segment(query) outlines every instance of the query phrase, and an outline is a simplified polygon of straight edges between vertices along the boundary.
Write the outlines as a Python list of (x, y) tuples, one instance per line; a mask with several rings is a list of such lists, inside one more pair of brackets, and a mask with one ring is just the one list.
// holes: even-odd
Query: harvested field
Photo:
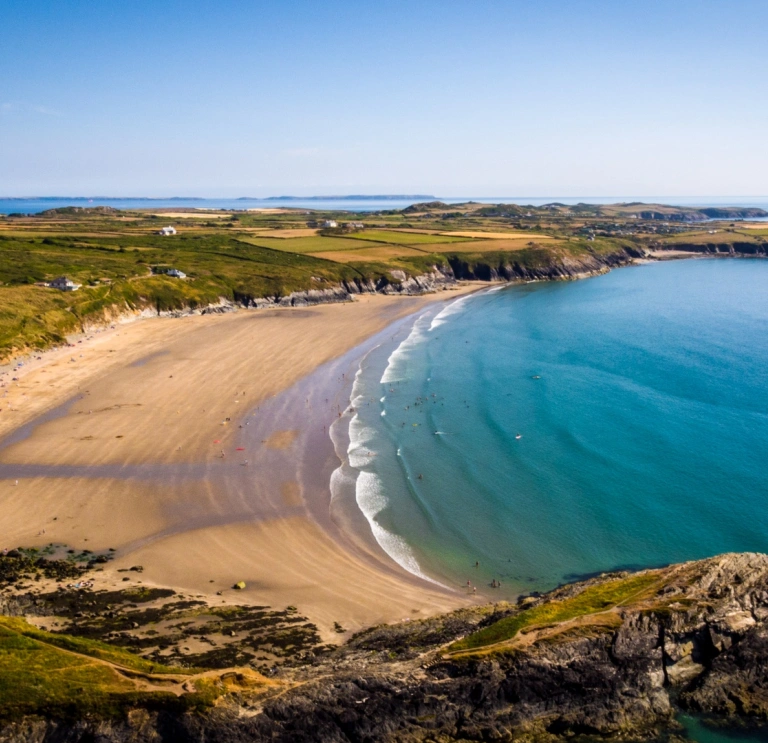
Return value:
[(429, 246), (430, 252), (443, 253), (469, 252), (474, 253), (509, 251), (514, 251), (532, 247), (531, 243), (552, 245), (554, 239), (548, 236), (532, 235), (525, 235), (518, 238), (477, 241), (442, 244), (434, 244)]
[(189, 218), (196, 219), (218, 219), (229, 218), (233, 215), (229, 213), (211, 212), (198, 211), (194, 212), (150, 212), (149, 215), (170, 219), (185, 219)]
[(407, 232), (403, 231), (375, 230), (367, 230), (364, 232), (354, 233), (354, 239), (396, 244), (405, 245), (413, 245), (430, 244), (438, 242), (444, 243), (449, 242), (460, 242), (469, 239), (464, 237), (447, 237), (443, 234)]
[(494, 232), (472, 231), (446, 232), (439, 233), (439, 235), (446, 236), (452, 236), (465, 238), (484, 239), (505, 239), (519, 237), (529, 237), (531, 233), (527, 231), (513, 230), (506, 232)]
[(668, 236), (664, 236), (663, 240), (664, 244), (730, 244), (736, 242), (753, 242), (757, 243), (762, 242), (762, 236), (760, 232), (752, 231), (748, 233), (741, 233), (722, 230), (710, 235), (708, 232), (688, 232), (676, 235)]

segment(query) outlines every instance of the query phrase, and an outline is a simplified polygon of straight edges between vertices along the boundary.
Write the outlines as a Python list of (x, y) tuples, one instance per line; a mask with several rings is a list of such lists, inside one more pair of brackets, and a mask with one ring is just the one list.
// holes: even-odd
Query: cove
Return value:
[(757, 259), (716, 259), (663, 262), (625, 268), (582, 281), (511, 286), (461, 299), (445, 308), (432, 308), (417, 319), (408, 336), (393, 348), (384, 346), (367, 355), (359, 370), (352, 401), (355, 411), (350, 430), (349, 461), (358, 471), (358, 498), (381, 545), (405, 568), (447, 585), (502, 597), (553, 586), (594, 572), (659, 565), (732, 551), (768, 551), (768, 386), (768, 262)]

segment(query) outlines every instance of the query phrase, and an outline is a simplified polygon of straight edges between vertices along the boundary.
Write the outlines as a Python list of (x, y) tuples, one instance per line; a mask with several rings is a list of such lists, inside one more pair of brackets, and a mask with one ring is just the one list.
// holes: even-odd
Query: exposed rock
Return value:
[(655, 244), (653, 249), (661, 251), (686, 252), (705, 255), (738, 257), (736, 256), (763, 257), (768, 255), (768, 243), (763, 242), (759, 243), (736, 240), (731, 242), (715, 243), (696, 243), (692, 242), (666, 243)]
[(629, 584), (630, 574), (614, 574), (567, 586), (518, 606), (507, 604), (461, 610), (445, 616), (367, 630), (334, 652), (319, 657), (309, 654), (301, 664), (277, 672), (278, 693), (251, 699), (242, 691), (204, 714), (168, 710), (137, 710), (121, 721), (23, 721), (0, 728), (0, 741), (180, 741), (367, 742), (414, 741), (558, 741), (582, 735), (634, 740), (654, 738), (671, 727), (676, 706), (728, 717), (736, 714), (768, 719), (768, 555), (734, 554), (642, 573), (642, 588), (614, 604), (556, 622), (534, 625), (493, 646), (449, 653), (449, 643), (505, 618), (546, 606), (564, 606), (587, 590)]

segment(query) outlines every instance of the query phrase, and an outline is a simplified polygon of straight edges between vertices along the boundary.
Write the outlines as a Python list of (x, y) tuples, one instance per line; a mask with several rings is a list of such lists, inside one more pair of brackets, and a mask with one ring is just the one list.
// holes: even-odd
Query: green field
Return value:
[[(283, 298), (297, 291), (335, 287), (344, 282), (397, 283), (393, 269), (412, 277), (439, 267), (483, 279), (504, 274), (510, 265), (522, 269), (542, 269), (627, 248), (635, 249), (705, 243), (748, 245), (752, 253), (765, 250), (768, 229), (730, 229), (727, 223), (714, 223), (706, 230), (700, 225), (661, 225), (653, 219), (647, 225), (612, 214), (608, 224), (600, 207), (593, 207), (573, 218), (549, 209), (465, 204), (453, 211), (445, 206), (374, 214), (324, 213), (323, 218), (364, 220), (368, 229), (355, 234), (306, 236), (321, 215), (295, 211), (270, 214), (235, 212), (221, 219), (180, 219), (177, 235), (168, 238), (157, 235), (159, 226), (175, 222), (171, 214), (64, 209), (36, 216), (0, 217), (0, 358), (61, 343), (88, 324), (104, 323), (123, 313), (149, 309), (159, 312), (200, 308), (223, 300), (245, 305), (258, 298)], [(64, 274), (83, 286), (78, 292), (64, 293), (39, 285)], [(298, 230), (301, 236), (276, 238), (256, 232), (264, 230)], [(167, 277), (160, 272), (173, 266), (188, 275), (183, 281)], [(479, 239), (451, 234), (462, 231), (480, 236), (485, 231), (497, 239)], [(584, 230), (594, 230), (596, 239), (586, 240)], [(424, 231), (403, 233), (392, 228), (410, 228)]]
[(368, 243), (353, 238), (316, 236), (312, 237), (279, 238), (262, 237), (255, 235), (247, 237), (240, 237), (241, 241), (254, 245), (281, 251), (308, 254), (370, 247)]

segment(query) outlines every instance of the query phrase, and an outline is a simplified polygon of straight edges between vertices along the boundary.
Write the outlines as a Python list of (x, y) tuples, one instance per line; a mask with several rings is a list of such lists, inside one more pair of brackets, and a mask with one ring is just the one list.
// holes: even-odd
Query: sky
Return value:
[(358, 194), (433, 194), (441, 196), (768, 195), (768, 3), (764, 0), (485, 0), (353, 1), (137, 0), (4, 0), (0, 17), (0, 196), (245, 196)]

